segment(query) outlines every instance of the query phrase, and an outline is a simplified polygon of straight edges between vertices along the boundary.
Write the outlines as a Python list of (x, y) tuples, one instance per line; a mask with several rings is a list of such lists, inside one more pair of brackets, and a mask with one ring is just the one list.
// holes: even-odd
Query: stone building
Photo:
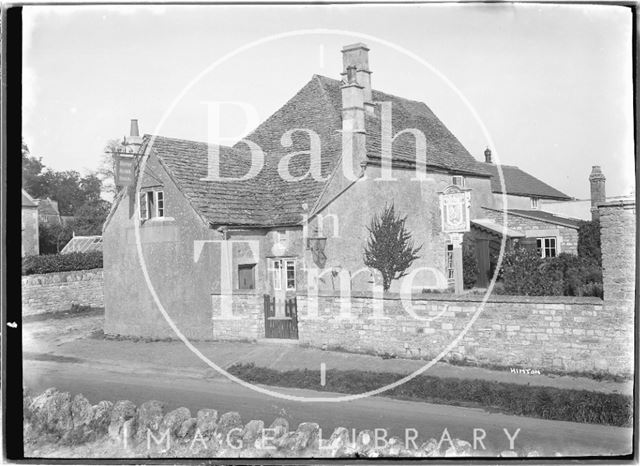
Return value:
[(38, 211), (39, 223), (42, 224), (52, 225), (55, 224), (61, 224), (62, 222), (58, 206), (58, 202), (47, 197), (48, 198), (36, 200), (38, 207)]
[(32, 197), (22, 188), (22, 205), (21, 212), (22, 232), (21, 236), (22, 248), (22, 257), (29, 255), (39, 255), (39, 236), (38, 213), (38, 205)]
[[(403, 216), (416, 244), (423, 246), (410, 271), (411, 279), (403, 281), (404, 292), (448, 287), (452, 274), (452, 245), (442, 232), (439, 193), (453, 185), (470, 192), (469, 209), (472, 229), (499, 237), (504, 229), (491, 213), (502, 208), (502, 190), (488, 152), (486, 162), (478, 162), (425, 104), (372, 89), (367, 47), (362, 43), (344, 47), (341, 80), (315, 75), (283, 106), (233, 147), (148, 135), (140, 138), (136, 121), (127, 143), (133, 154), (124, 154), (118, 163), (135, 165), (120, 178), (124, 180), (134, 172), (132, 184), (123, 181), (103, 230), (106, 333), (159, 336), (173, 333), (157, 309), (158, 301), (188, 337), (212, 338), (212, 312), (223, 310), (222, 319), (237, 333), (270, 317), (291, 318), (292, 298), (305, 293), (376, 290), (377, 276), (363, 264), (363, 251), (372, 217), (390, 204)], [(506, 233), (512, 237), (554, 235), (557, 248), (569, 247), (568, 225), (518, 212), (535, 209), (532, 198), (570, 198), (520, 169), (504, 166), (507, 198), (515, 204), (518, 229), (507, 226)], [(264, 308), (250, 320), (233, 321), (233, 309), (263, 304)], [(476, 249), (485, 257), (489, 253), (488, 243)], [(391, 291), (401, 291), (399, 281), (393, 282)]]

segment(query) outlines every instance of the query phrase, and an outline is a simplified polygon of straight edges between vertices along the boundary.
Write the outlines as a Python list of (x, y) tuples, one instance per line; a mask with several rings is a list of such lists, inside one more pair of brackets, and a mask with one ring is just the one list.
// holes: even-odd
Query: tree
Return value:
[(104, 149), (104, 153), (101, 157), (100, 165), (97, 171), (97, 174), (102, 183), (102, 188), (105, 193), (108, 193), (114, 196), (118, 193), (115, 184), (115, 162), (113, 157), (113, 153), (118, 152), (125, 152), (125, 147), (121, 139), (112, 139), (106, 142)]
[(22, 142), (22, 187), (31, 195), (38, 197), (35, 193), (40, 190), (40, 176), (44, 166), (40, 159), (31, 155), (28, 147), (24, 140)]
[(601, 248), (600, 225), (598, 220), (594, 220), (590, 221), (581, 222), (578, 231), (578, 243), (577, 248), (579, 257), (593, 261), (597, 265), (601, 266), (602, 257), (601, 254)]
[(42, 224), (39, 228), (39, 242), (40, 254), (54, 254), (59, 253), (73, 236), (73, 224), (55, 224)]
[(101, 235), (102, 233), (102, 227), (110, 210), (110, 203), (102, 199), (92, 201), (88, 202), (81, 206), (76, 212), (73, 224), (73, 230), (76, 235), (84, 236)]
[(418, 257), (417, 253), (421, 250), (422, 246), (415, 248), (410, 232), (405, 227), (406, 216), (402, 218), (396, 215), (393, 203), (391, 206), (386, 206), (380, 214), (375, 215), (368, 229), (370, 235), (364, 250), (364, 264), (381, 272), (384, 292), (389, 290), (392, 280), (398, 279), (406, 275), (406, 271)]

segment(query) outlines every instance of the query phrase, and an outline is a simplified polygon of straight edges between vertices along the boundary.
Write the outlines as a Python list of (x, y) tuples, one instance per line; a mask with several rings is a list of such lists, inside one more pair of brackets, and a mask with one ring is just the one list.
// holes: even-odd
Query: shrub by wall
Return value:
[(23, 258), (22, 271), (22, 275), (40, 274), (58, 272), (95, 269), (103, 267), (103, 256), (101, 251), (83, 253), (79, 252), (64, 254), (55, 254), (35, 256), (28, 256)]
[(562, 271), (556, 265), (541, 258), (534, 249), (517, 246), (505, 253), (502, 268), (502, 272), (504, 283), (504, 293), (514, 295), (539, 296), (552, 296), (563, 295)]
[(579, 257), (593, 260), (596, 264), (600, 266), (602, 262), (601, 245), (601, 239), (600, 222), (597, 220), (583, 222), (580, 226), (578, 232), (578, 244), (577, 248)]
[(602, 297), (602, 273), (600, 265), (591, 256), (581, 257), (571, 254), (562, 253), (555, 258), (541, 258), (534, 248), (516, 247), (505, 253), (502, 271), (502, 275), (504, 282), (503, 293), (513, 295), (548, 296), (589, 296)]

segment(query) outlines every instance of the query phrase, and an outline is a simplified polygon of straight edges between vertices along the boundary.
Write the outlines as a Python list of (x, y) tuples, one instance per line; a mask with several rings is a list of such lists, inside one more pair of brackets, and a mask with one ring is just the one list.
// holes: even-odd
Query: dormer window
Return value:
[(460, 175), (456, 175), (452, 177), (452, 184), (461, 188), (465, 187), (464, 186), (464, 177)]
[(530, 200), (532, 210), (533, 209), (538, 209), (539, 207), (539, 198), (535, 197), (531, 197)]
[(164, 196), (163, 191), (142, 191), (139, 198), (140, 204), (140, 220), (148, 220), (152, 218), (157, 218), (164, 217)]

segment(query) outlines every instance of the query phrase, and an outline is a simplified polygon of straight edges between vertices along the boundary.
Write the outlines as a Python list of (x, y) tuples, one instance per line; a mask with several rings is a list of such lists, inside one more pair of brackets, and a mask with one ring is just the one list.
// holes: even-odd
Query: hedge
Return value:
[(22, 263), (22, 275), (38, 274), (60, 272), (82, 270), (94, 269), (103, 267), (103, 256), (101, 251), (94, 251), (90, 252), (77, 252), (66, 254), (37, 255), (24, 257)]

